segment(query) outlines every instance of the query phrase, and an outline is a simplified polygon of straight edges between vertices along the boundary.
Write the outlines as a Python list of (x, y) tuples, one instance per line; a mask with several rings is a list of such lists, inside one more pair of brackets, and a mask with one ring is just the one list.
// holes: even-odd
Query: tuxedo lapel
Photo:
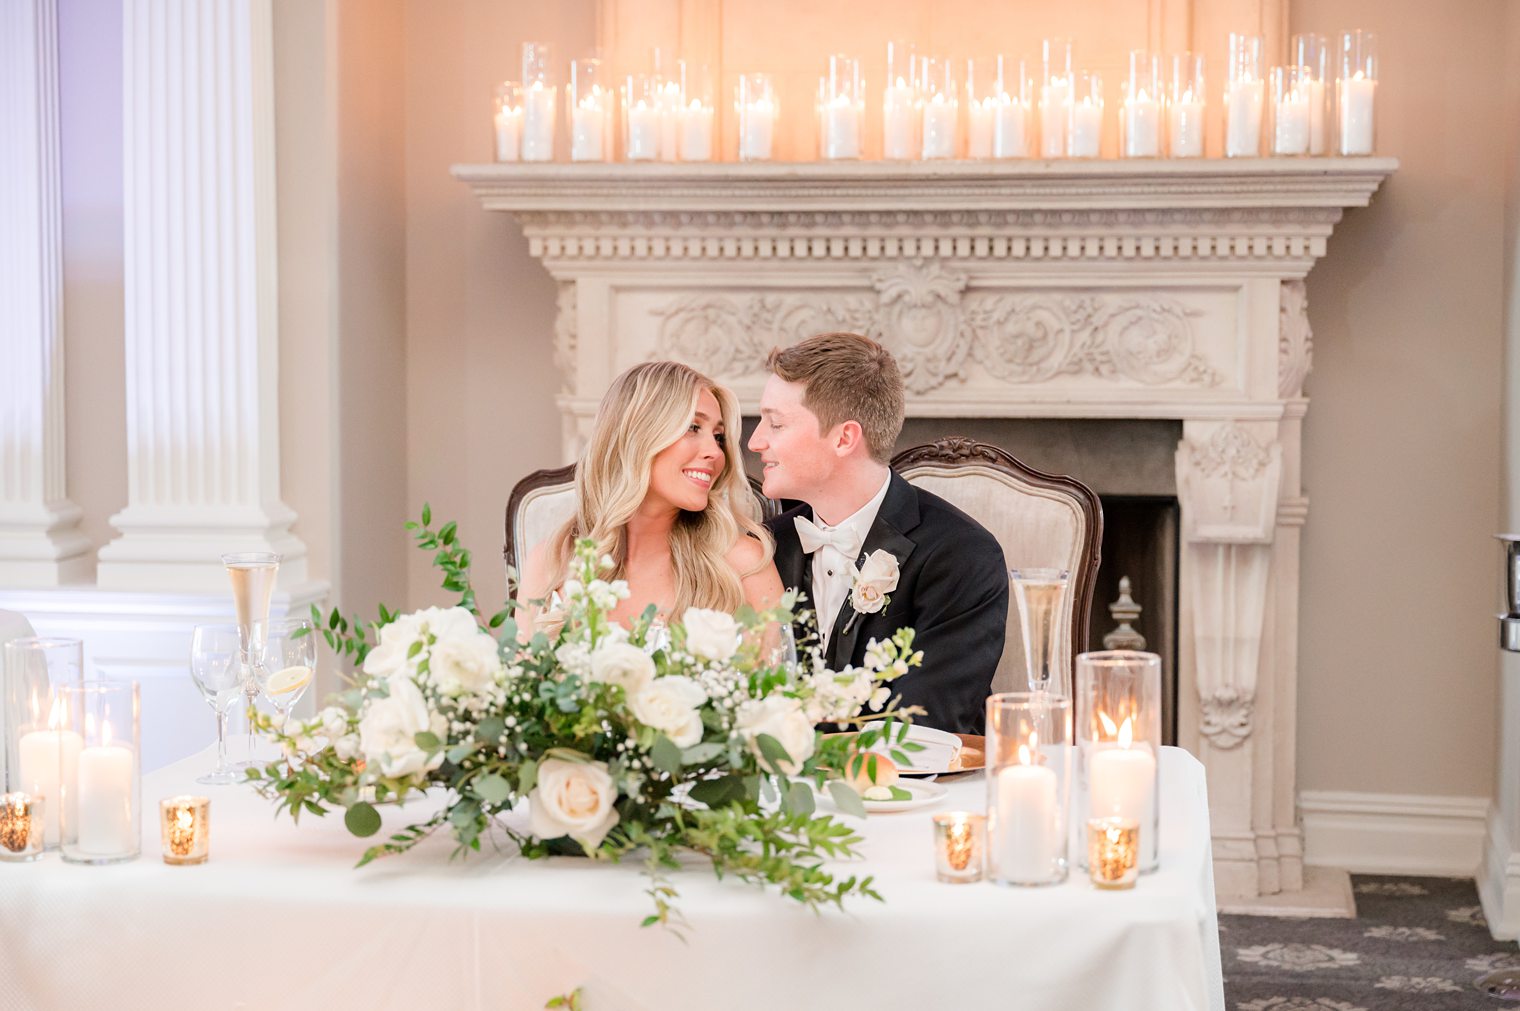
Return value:
[[(916, 493), (906, 481), (893, 471), (888, 491), (855, 562), (857, 569), (871, 553), (877, 550), (886, 550), (896, 558), (900, 571), (916, 545), (907, 535), (920, 522)], [(835, 619), (826, 658), (829, 668), (836, 670), (851, 662), (862, 626), (875, 615), (856, 613), (848, 596)]]

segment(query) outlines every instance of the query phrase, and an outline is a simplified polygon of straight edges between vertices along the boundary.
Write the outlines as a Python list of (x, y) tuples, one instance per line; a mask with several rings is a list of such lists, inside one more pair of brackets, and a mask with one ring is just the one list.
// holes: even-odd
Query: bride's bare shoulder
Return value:
[(746, 533), (740, 535), (728, 552), (726, 558), (730, 565), (741, 572), (746, 572), (763, 563), (766, 554), (764, 544), (754, 536)]

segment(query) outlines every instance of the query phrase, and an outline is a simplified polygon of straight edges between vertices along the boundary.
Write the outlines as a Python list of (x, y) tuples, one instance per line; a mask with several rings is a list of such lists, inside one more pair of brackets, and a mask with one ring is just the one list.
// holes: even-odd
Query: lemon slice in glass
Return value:
[(313, 673), (311, 668), (306, 666), (293, 666), (284, 668), (269, 677), (266, 688), (267, 694), (271, 696), (282, 695), (299, 691), (309, 683)]

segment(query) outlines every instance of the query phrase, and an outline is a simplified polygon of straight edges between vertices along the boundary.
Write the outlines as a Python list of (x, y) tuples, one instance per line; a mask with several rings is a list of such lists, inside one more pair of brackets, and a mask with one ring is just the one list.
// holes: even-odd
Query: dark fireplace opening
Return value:
[[(1182, 422), (1169, 420), (1107, 419), (968, 419), (915, 417), (907, 419), (896, 447), (898, 451), (950, 436), (965, 436), (1000, 447), (1030, 467), (1047, 473), (1072, 475), (1099, 494), (1104, 516), (1101, 559), (1089, 621), (1089, 650), (1105, 650), (1105, 638), (1118, 631), (1120, 623), (1109, 608), (1120, 599), (1120, 579), (1129, 578), (1131, 598), (1141, 611), (1130, 627), (1145, 641), (1143, 648), (1162, 656), (1163, 737), (1166, 744), (1176, 744), (1177, 700), (1180, 514), (1175, 485), (1175, 453), (1182, 434)], [(1114, 645), (1126, 648), (1142, 648), (1122, 637)], [(746, 441), (756, 419), (747, 416), (744, 427)], [(746, 465), (756, 473), (758, 462), (746, 453)]]

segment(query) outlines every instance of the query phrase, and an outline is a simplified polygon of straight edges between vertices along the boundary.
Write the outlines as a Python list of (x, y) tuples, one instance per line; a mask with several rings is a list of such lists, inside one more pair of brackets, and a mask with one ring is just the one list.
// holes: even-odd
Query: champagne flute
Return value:
[(275, 553), (261, 552), (225, 553), (221, 558), (232, 585), (239, 637), (238, 656), (248, 708), (248, 760), (243, 767), (256, 766), (253, 713), (263, 676), (256, 666), (262, 666), (263, 638), (281, 556)]
[(288, 619), (269, 622), (266, 634), (261, 668), (265, 674), (262, 685), (265, 696), (279, 713), (281, 725), (288, 719), (290, 712), (312, 683), (317, 661), (317, 649), (315, 631), (311, 621), (304, 619)]
[(1026, 568), (1009, 569), (1009, 575), (1016, 601), (1025, 653), (1029, 689), (1034, 692), (1052, 691), (1069, 698), (1071, 694), (1070, 673), (1064, 669), (1057, 669), (1058, 633), (1057, 626), (1069, 578), (1069, 571), (1057, 568)]
[(216, 715), (218, 754), (215, 770), (197, 778), (198, 784), (223, 785), (240, 781), (240, 775), (226, 764), (226, 729), (229, 710), (243, 690), (242, 668), (239, 660), (240, 634), (237, 625), (203, 625), (195, 626), (192, 637), (190, 664), (192, 680)]

